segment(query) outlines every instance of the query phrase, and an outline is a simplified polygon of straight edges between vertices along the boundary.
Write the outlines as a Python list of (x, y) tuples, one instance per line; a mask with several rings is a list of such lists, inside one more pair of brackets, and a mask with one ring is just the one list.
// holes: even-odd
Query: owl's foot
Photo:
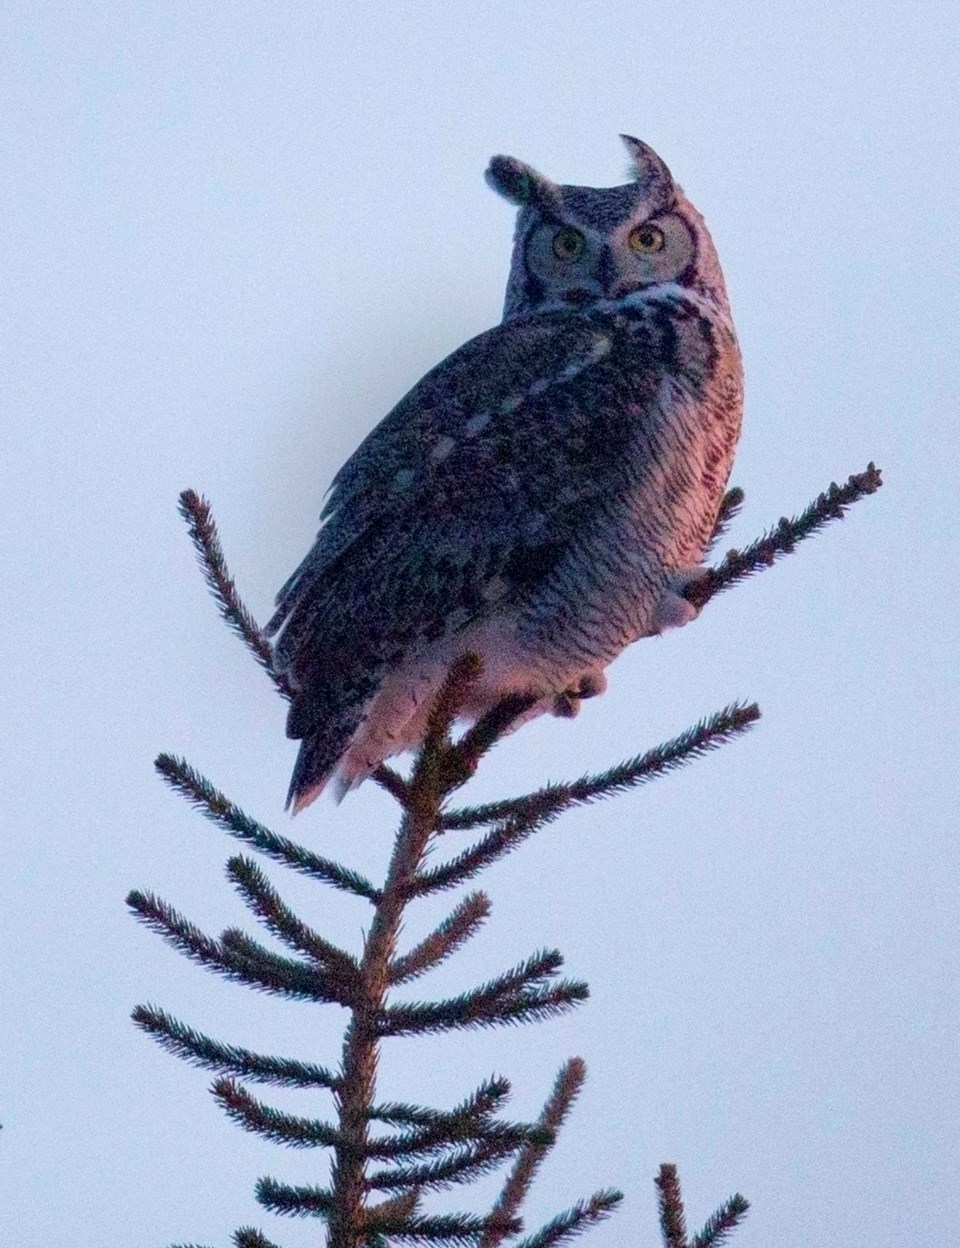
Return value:
[(553, 716), (571, 719), (579, 714), (582, 700), (602, 694), (606, 690), (607, 682), (604, 672), (597, 670), (581, 677), (576, 687), (562, 692), (555, 697), (552, 712)]
[(685, 591), (690, 585), (707, 577), (710, 571), (703, 565), (689, 568), (678, 569), (668, 577), (666, 590), (654, 610), (654, 626), (656, 632), (662, 632), (669, 628), (681, 627), (694, 619), (700, 612), (684, 595)]

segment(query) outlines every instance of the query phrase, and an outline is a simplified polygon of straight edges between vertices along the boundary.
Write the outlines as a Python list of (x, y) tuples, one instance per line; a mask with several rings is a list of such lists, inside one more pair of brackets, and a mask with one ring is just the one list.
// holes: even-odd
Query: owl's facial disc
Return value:
[(613, 187), (596, 187), (555, 183), (514, 157), (494, 156), (486, 176), (491, 185), (519, 208), (504, 310), (504, 319), (565, 306), (585, 307), (592, 301), (607, 305), (660, 285), (678, 284), (726, 301), (726, 293), (715, 249), (702, 217), (684, 195), (661, 158), (642, 141), (622, 135), (630, 157), (630, 182)]
[(533, 227), (527, 239), (525, 258), (530, 273), (537, 281), (547, 299), (582, 307), (591, 301), (618, 299), (645, 287), (679, 280), (696, 257), (696, 244), (689, 226), (677, 213), (665, 212), (646, 219), (626, 218), (611, 229), (597, 229), (584, 222), (561, 224), (543, 221)]

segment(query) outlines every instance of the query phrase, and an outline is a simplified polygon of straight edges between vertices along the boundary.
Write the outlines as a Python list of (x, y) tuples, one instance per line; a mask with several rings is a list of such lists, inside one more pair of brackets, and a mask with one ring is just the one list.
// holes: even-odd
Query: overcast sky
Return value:
[[(958, 1102), (957, 642), (958, 12), (954, 3), (545, 3), (110, 2), (10, 1), (2, 6), (2, 323), (0, 332), (4, 771), (0, 1052), (0, 1240), (24, 1248), (224, 1244), (247, 1222), (291, 1248), (317, 1243), (320, 1227), (263, 1214), (251, 1195), (258, 1174), (322, 1184), (326, 1156), (283, 1151), (230, 1125), (205, 1092), (209, 1078), (162, 1053), (127, 1021), (145, 999), (232, 1043), (335, 1064), (344, 1022), (338, 1012), (259, 997), (190, 966), (126, 915), (130, 887), (153, 889), (211, 932), (247, 920), (222, 871), (235, 846), (162, 787), (151, 767), (159, 750), (182, 752), (255, 817), (367, 872), (382, 872), (392, 827), (391, 803), (369, 784), (339, 807), (324, 799), (292, 825), (281, 808), (295, 751), (268, 681), (215, 618), (175, 508), (188, 485), (210, 495), (235, 574), (258, 616), (313, 540), (323, 495), (337, 467), (424, 370), (499, 318), (513, 214), (482, 182), (491, 153), (513, 153), (560, 181), (614, 185), (626, 176), (620, 130), (651, 142), (711, 224), (728, 281), (747, 371), (747, 416), (733, 479), (748, 497), (730, 542), (741, 544), (873, 458), (887, 485), (797, 555), (715, 602), (692, 627), (631, 648), (577, 722), (539, 722), (500, 747), (472, 788), (496, 796), (605, 765), (655, 744), (737, 697), (758, 699), (765, 717), (749, 736), (672, 778), (559, 823), (488, 873), (493, 918), (468, 951), (421, 986), (434, 996), (481, 981), (539, 947), (557, 945), (594, 995), (566, 1020), (502, 1032), (388, 1043), (381, 1066), (383, 1095), (447, 1106), (494, 1070), (514, 1079), (516, 1113), (533, 1114), (566, 1056), (584, 1056), (590, 1080), (530, 1201), (531, 1225), (600, 1185), (622, 1186), (628, 1207), (582, 1241), (598, 1247), (656, 1242), (653, 1176), (661, 1160), (678, 1164), (694, 1224), (737, 1188), (755, 1203), (736, 1248), (937, 1245), (960, 1221)], [(325, 933), (358, 948), (364, 908), (269, 867), (275, 885)], [(330, 1112), (327, 1098), (267, 1095), (301, 1114)], [(410, 917), (411, 939), (442, 912), (426, 905)]]

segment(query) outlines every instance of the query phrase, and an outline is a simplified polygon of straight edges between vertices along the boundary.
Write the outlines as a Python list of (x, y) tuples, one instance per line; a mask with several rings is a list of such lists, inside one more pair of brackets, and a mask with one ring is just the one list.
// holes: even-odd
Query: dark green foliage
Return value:
[(244, 1048), (224, 1044), (202, 1035), (156, 1007), (137, 1006), (132, 1015), (134, 1022), (169, 1052), (195, 1065), (259, 1082), (284, 1086), (308, 1088), (322, 1087), (334, 1090), (337, 1085), (337, 1078), (327, 1069), (311, 1063), (256, 1054)]
[(528, 835), (570, 808), (621, 793), (667, 773), (717, 748), (743, 731), (761, 716), (756, 704), (735, 703), (710, 716), (673, 739), (602, 773), (585, 776), (571, 783), (548, 785), (527, 796), (454, 811), (440, 816), (444, 829), (465, 829), (504, 820), (502, 826), (469, 852), (479, 853), (487, 842), (497, 837), (497, 843), (507, 842), (504, 852), (513, 847), (511, 835)]
[(697, 607), (702, 607), (714, 595), (731, 587), (757, 572), (772, 565), (774, 561), (794, 551), (797, 543), (814, 535), (833, 520), (842, 519), (851, 505), (880, 489), (882, 484), (881, 471), (871, 462), (864, 472), (851, 475), (842, 487), (833, 483), (798, 516), (789, 519), (784, 517), (762, 537), (741, 551), (731, 549), (718, 567), (709, 571), (707, 576), (688, 587), (684, 595)]
[(273, 954), (236, 929), (224, 930), (219, 941), (211, 939), (171, 907), (151, 895), (134, 890), (127, 896), (127, 903), (134, 914), (189, 958), (231, 979), (265, 991), (300, 999), (327, 1003), (350, 1004), (341, 998), (338, 985), (329, 976), (305, 963)]
[(725, 535), (742, 509), (745, 499), (744, 491), (738, 487), (734, 487), (727, 492), (722, 501), (714, 526), (713, 532), (704, 554), (704, 558), (710, 555)]
[(405, 955), (393, 958), (389, 970), (389, 980), (392, 985), (406, 982), (437, 966), (456, 951), (477, 933), (490, 912), (490, 902), (485, 894), (478, 892), (465, 897), (436, 928)]
[(428, 1127), (459, 1129), (492, 1113), (509, 1098), (510, 1090), (509, 1081), (495, 1077), (486, 1081), (473, 1093), (450, 1112), (431, 1110), (423, 1107), (390, 1103), (371, 1107), (368, 1113), (370, 1118), (396, 1125), (410, 1125)]
[(253, 1228), (246, 1227), (237, 1229), (233, 1236), (235, 1248), (280, 1248), (272, 1241), (267, 1239), (260, 1231)]
[(180, 494), (179, 509), (186, 522), (204, 578), (225, 622), (240, 637), (282, 694), (287, 697), (286, 685), (273, 671), (271, 645), (241, 600), (226, 564), (218, 533), (207, 500), (192, 490), (185, 490)]
[(374, 903), (379, 899), (379, 892), (362, 876), (330, 860), (315, 854), (294, 842), (271, 831), (261, 824), (247, 816), (184, 760), (168, 754), (161, 754), (155, 761), (155, 768), (166, 782), (223, 829), (265, 855), (309, 877), (321, 880), (336, 888)]
[(587, 984), (575, 981), (551, 982), (563, 959), (557, 950), (531, 956), (526, 962), (477, 989), (447, 1000), (433, 1003), (412, 1003), (385, 1008), (373, 1022), (381, 1036), (410, 1035), (544, 1018), (560, 1013), (588, 996)]
[(613, 1189), (597, 1193), (588, 1200), (580, 1200), (570, 1209), (559, 1214), (534, 1234), (519, 1241), (515, 1248), (545, 1248), (568, 1241), (585, 1229), (609, 1216), (623, 1199), (622, 1193)]
[(733, 1195), (710, 1217), (702, 1230), (689, 1242), (687, 1235), (685, 1214), (676, 1167), (670, 1164), (663, 1164), (655, 1181), (658, 1191), (660, 1222), (664, 1248), (710, 1248), (721, 1243), (735, 1226), (744, 1219), (750, 1203), (740, 1194)]
[(327, 941), (301, 921), (282, 901), (257, 864), (241, 856), (230, 858), (227, 864), (227, 874), (251, 910), (273, 934), (299, 952), (316, 961), (331, 974), (342, 980), (345, 989), (354, 989), (358, 986), (359, 967), (354, 957)]
[[(386, 880), (380, 888), (352, 869), (315, 853), (253, 820), (182, 759), (163, 753), (155, 764), (166, 782), (224, 831), (266, 858), (365, 901), (374, 913), (361, 950), (354, 954), (330, 942), (291, 910), (257, 861), (238, 854), (227, 862), (227, 876), (256, 920), (295, 956), (277, 955), (244, 931), (231, 927), (214, 939), (153, 894), (135, 889), (127, 899), (133, 914), (192, 961), (230, 981), (283, 997), (342, 1007), (348, 1018), (337, 1072), (309, 1062), (260, 1054), (206, 1037), (153, 1005), (137, 1006), (133, 1021), (171, 1053), (218, 1074), (210, 1091), (226, 1114), (241, 1127), (288, 1148), (330, 1148), (333, 1158), (329, 1186), (292, 1186), (264, 1177), (256, 1185), (257, 1200), (270, 1212), (325, 1220), (330, 1248), (382, 1248), (402, 1244), (475, 1245), (479, 1248), (543, 1248), (564, 1243), (611, 1213), (623, 1196), (609, 1189), (579, 1201), (521, 1240), (523, 1202), (582, 1086), (586, 1071), (578, 1057), (565, 1062), (536, 1123), (515, 1122), (501, 1115), (511, 1087), (503, 1077), (490, 1077), (450, 1110), (375, 1100), (379, 1045), (389, 1038), (544, 1020), (574, 1008), (589, 995), (585, 982), (558, 978), (564, 960), (558, 950), (539, 951), (480, 986), (444, 1000), (396, 1001), (394, 989), (438, 967), (474, 937), (490, 916), (490, 899), (481, 891), (462, 898), (428, 936), (404, 952), (396, 951), (406, 910), (420, 898), (460, 886), (575, 806), (616, 795), (663, 775), (744, 733), (760, 716), (755, 704), (734, 703), (667, 742), (601, 772), (494, 803), (448, 811), (447, 801), (473, 774), (480, 760), (530, 706), (528, 698), (509, 698), (454, 742), (451, 727), (481, 669), (478, 658), (467, 654), (454, 664), (432, 710), (425, 740), (408, 779), (381, 765), (375, 778), (398, 803), (401, 815)], [(696, 606), (774, 560), (881, 484), (872, 464), (867, 472), (827, 491), (795, 521), (785, 521), (743, 552), (734, 551), (684, 592)], [(285, 696), (284, 682), (272, 673), (270, 645), (236, 593), (206, 501), (188, 490), (180, 500), (207, 581), (222, 614)], [(665, 1164), (657, 1179), (664, 1248), (708, 1248), (720, 1244), (746, 1213), (747, 1201), (732, 1196), (689, 1241), (676, 1169)], [(486, 1212), (432, 1216), (421, 1209), (421, 1197), (430, 1190), (464, 1184), (502, 1165), (507, 1169), (499, 1194)], [(246, 1083), (329, 1090), (333, 1095), (329, 1120), (287, 1113), (254, 1098)], [(424, 865), (437, 843), (471, 827), (487, 829), (477, 841), (436, 865)], [(241, 1227), (233, 1233), (234, 1248), (279, 1248), (257, 1228)], [(718, 515), (715, 541), (742, 505), (742, 492), (730, 491)]]

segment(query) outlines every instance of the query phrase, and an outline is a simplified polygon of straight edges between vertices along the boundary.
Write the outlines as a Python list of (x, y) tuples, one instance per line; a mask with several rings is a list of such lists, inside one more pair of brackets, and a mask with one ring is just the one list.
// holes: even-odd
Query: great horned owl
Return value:
[(334, 478), (314, 547), (279, 593), (268, 631), (279, 634), (274, 661), (292, 691), (287, 734), (302, 741), (287, 800), (297, 812), (311, 802), (333, 776), (339, 796), (362, 781), (387, 757), (419, 744), (432, 698), (455, 657), (471, 650), (483, 658), (483, 674), (465, 714), (477, 718), (508, 694), (520, 692), (539, 698), (531, 713), (572, 714), (581, 698), (605, 688), (604, 668), (631, 642), (689, 620), (696, 612), (678, 591), (697, 573), (723, 495), (742, 418), (742, 367), (721, 269), (707, 227), (658, 156), (641, 141), (624, 136), (634, 180), (609, 189), (557, 184), (514, 158), (495, 156), (486, 174), (491, 186), (519, 209), (502, 323), (466, 343), (427, 374), (367, 437)]

